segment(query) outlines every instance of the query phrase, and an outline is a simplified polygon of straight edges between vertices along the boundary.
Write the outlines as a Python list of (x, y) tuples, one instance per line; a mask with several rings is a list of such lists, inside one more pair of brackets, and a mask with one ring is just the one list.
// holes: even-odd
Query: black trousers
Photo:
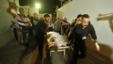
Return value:
[(43, 53), (44, 40), (45, 39), (44, 34), (40, 34), (42, 33), (36, 35), (36, 45), (38, 49), (38, 56), (36, 64), (42, 64), (42, 59), (43, 55), (42, 57)]
[(81, 58), (85, 58), (87, 53), (86, 54), (86, 50), (85, 41), (81, 40), (82, 41), (76, 42), (74, 44), (74, 48), (73, 57), (70, 64), (77, 64), (78, 59)]
[(43, 44), (38, 44), (37, 48), (38, 46), (38, 53), (37, 64), (42, 64), (42, 59), (43, 55), (42, 57), (43, 53)]
[(18, 38), (17, 29), (15, 28), (13, 28), (13, 31), (15, 39), (18, 40)]

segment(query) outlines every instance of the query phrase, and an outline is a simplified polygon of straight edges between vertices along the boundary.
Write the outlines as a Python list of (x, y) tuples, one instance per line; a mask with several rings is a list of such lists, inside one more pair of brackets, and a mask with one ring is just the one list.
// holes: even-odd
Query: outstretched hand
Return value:
[(97, 51), (100, 51), (100, 47), (97, 41), (96, 40), (95, 44)]

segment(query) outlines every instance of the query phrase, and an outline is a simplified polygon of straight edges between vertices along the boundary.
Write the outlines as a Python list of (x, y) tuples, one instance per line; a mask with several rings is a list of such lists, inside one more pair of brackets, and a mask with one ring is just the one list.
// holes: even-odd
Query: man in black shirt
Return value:
[(40, 19), (40, 21), (39, 19), (35, 27), (36, 35), (36, 39), (38, 50), (39, 54), (38, 52), (38, 58), (37, 61), (38, 59), (37, 63), (39, 64), (42, 64), (43, 50), (45, 43), (46, 38), (47, 26), (46, 21), (45, 23), (44, 19)]
[[(86, 14), (85, 13), (82, 17), (82, 21), (81, 19), (82, 23), (80, 24), (75, 26), (73, 31), (71, 35), (71, 38), (68, 39), (73, 41), (72, 42), (74, 45), (74, 51), (73, 58), (74, 62), (73, 60), (71, 64), (76, 64), (79, 57), (80, 58), (84, 58), (86, 55), (86, 50), (85, 41), (89, 35), (90, 37), (91, 35), (92, 40), (95, 41), (96, 41), (97, 38), (94, 27), (93, 26), (90, 22), (89, 20), (89, 16)], [(76, 60), (76, 61), (75, 62), (75, 60)]]

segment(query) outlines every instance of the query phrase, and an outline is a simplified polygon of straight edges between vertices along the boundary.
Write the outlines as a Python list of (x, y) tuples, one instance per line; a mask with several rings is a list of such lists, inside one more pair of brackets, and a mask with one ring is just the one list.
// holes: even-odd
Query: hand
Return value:
[(100, 51), (100, 47), (98, 43), (96, 41), (95, 44), (97, 51)]
[(85, 36), (83, 36), (82, 39), (83, 40), (87, 39), (87, 37)]

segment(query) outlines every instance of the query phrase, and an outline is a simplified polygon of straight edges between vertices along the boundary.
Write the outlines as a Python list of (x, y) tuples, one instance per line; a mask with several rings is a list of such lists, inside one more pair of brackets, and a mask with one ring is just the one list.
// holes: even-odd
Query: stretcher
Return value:
[(51, 31), (53, 32), (48, 32), (47, 35), (48, 48), (50, 49), (50, 57), (52, 53), (55, 52), (63, 52), (64, 57), (66, 54), (66, 49), (69, 49), (71, 47), (67, 45), (68, 43), (68, 42), (65, 36), (62, 35), (56, 32), (55, 32)]

